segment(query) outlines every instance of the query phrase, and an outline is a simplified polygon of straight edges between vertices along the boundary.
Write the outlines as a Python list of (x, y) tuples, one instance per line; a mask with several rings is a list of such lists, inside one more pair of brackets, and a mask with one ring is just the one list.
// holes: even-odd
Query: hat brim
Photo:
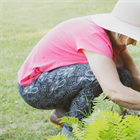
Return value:
[(100, 26), (101, 27), (108, 30), (122, 34), (134, 39), (140, 42), (140, 27), (133, 25), (127, 23), (122, 21), (115, 17), (110, 13), (103, 13), (105, 14), (100, 14), (94, 15), (91, 17), (93, 22)]

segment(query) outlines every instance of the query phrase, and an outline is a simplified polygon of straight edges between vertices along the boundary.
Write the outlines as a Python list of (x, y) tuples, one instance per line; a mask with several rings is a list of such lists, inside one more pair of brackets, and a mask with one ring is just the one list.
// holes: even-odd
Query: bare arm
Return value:
[(131, 87), (135, 90), (139, 91), (140, 93), (140, 72), (136, 66), (133, 60), (133, 59), (130, 54), (128, 50), (126, 48), (126, 50), (120, 53), (119, 57), (120, 63), (121, 61), (121, 66), (124, 67), (130, 71), (132, 78), (132, 83)]
[(107, 93), (109, 98), (116, 103), (124, 107), (131, 109), (140, 110), (140, 93), (130, 88), (123, 86), (119, 79), (119, 77), (116, 68), (115, 63), (109, 58), (105, 56), (98, 54), (97, 54), (87, 51), (84, 50), (83, 52), (86, 56), (90, 65), (91, 68), (96, 77), (100, 84), (103, 90), (103, 92)]

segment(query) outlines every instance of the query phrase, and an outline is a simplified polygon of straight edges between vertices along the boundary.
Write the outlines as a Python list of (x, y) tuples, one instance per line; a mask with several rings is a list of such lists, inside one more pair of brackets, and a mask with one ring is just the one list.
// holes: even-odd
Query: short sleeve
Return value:
[(85, 50), (89, 51), (103, 55), (104, 55), (112, 59), (113, 55), (112, 47), (107, 39), (103, 36), (99, 34), (93, 33), (95, 34), (92, 34), (76, 41), (77, 45), (77, 51), (80, 52), (81, 50)]

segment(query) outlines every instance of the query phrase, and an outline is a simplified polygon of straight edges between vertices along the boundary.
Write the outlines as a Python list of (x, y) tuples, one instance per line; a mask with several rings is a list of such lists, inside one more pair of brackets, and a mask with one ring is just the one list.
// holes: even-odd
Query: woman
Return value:
[[(85, 113), (88, 111), (88, 107), (92, 104), (93, 99), (103, 92), (107, 93), (108, 97), (113, 101), (121, 106), (131, 109), (138, 110), (140, 109), (140, 72), (136, 66), (126, 46), (130, 44), (135, 46), (138, 40), (140, 42), (140, 0), (136, 1), (126, 0), (119, 0), (111, 14), (101, 14), (71, 19), (58, 25), (43, 37), (33, 49), (18, 72), (18, 88), (21, 96), (30, 106), (40, 109), (55, 109), (50, 116), (50, 120), (54, 123), (62, 126), (57, 119), (60, 118), (63, 110), (69, 112), (67, 116), (77, 117), (80, 121), (84, 116), (81, 111)], [(65, 134), (73, 129), (69, 126), (64, 126), (62, 131)]]

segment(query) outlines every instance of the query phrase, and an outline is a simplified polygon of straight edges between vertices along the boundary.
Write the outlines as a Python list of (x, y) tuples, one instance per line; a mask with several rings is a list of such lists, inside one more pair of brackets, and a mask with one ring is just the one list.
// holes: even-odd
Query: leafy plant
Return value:
[(58, 134), (58, 135), (52, 138), (47, 138), (47, 140), (59, 140), (57, 139), (62, 140), (67, 140), (69, 139), (64, 137), (66, 136), (62, 135)]
[(57, 134), (59, 135), (52, 138), (46, 138), (49, 140), (55, 140), (53, 139), (61, 140), (65, 139), (72, 140), (118, 140), (135, 140), (133, 139), (139, 140), (140, 138), (140, 119), (138, 116), (139, 112), (137, 111), (129, 110), (118, 105), (114, 103), (109, 99), (107, 99), (105, 94), (103, 92), (99, 97), (95, 98), (93, 102), (94, 104), (93, 108), (93, 112), (89, 117), (85, 118), (81, 121), (80, 122), (77, 118), (71, 117), (63, 117), (61, 122), (65, 122), (67, 125), (71, 125), (73, 129), (71, 137), (67, 138), (66, 139), (64, 135)]

